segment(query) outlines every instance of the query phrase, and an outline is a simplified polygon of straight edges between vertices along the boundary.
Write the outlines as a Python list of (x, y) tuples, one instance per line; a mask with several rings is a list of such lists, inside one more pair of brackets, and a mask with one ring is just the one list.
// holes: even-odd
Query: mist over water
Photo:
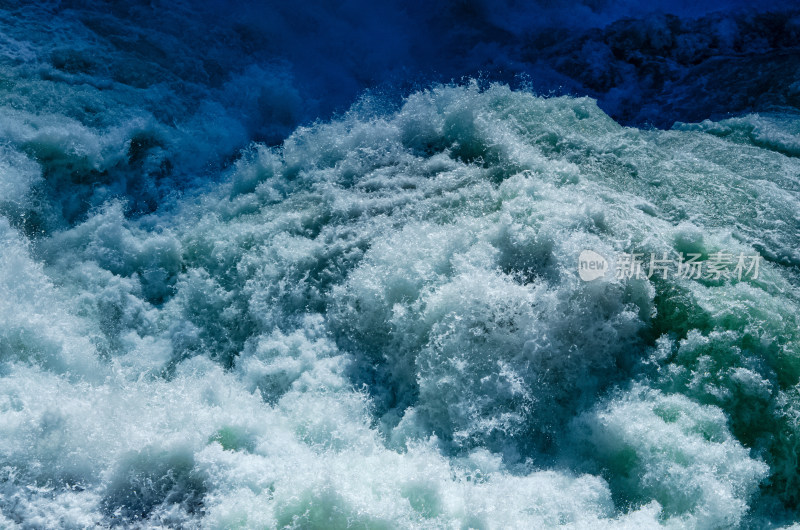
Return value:
[[(0, 2), (0, 528), (784, 528), (798, 522), (800, 418), (800, 11), (789, 3), (665, 2), (408, 3), (312, 2), (300, 7), (265, 2)], [(761, 256), (759, 274), (728, 278), (578, 276), (578, 256), (587, 248), (611, 260), (622, 253)]]

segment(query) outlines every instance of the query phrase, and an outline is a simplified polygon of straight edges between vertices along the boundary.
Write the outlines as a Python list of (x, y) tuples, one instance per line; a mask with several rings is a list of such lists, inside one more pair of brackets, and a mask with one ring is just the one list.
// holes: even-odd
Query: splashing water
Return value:
[[(800, 340), (798, 336), (800, 192), (796, 117), (788, 114), (756, 115), (659, 131), (621, 127), (587, 98), (542, 98), (501, 85), (467, 84), (413, 93), (398, 110), (381, 111), (366, 98), (341, 117), (298, 129), (278, 148), (254, 143), (217, 182), (183, 195), (172, 208), (132, 217), (121, 200), (101, 199), (84, 214), (66, 182), (116, 166), (113, 141), (86, 128), (49, 125), (16, 115), (16, 141), (3, 146), (0, 277), (0, 526), (38, 527), (138, 526), (388, 528), (618, 527), (721, 527), (791, 523), (800, 497), (797, 444), (800, 439)], [(580, 281), (575, 264), (583, 248), (601, 253), (740, 252), (764, 256), (759, 278), (713, 281), (661, 277)], [(140, 129), (118, 133), (143, 139)]]

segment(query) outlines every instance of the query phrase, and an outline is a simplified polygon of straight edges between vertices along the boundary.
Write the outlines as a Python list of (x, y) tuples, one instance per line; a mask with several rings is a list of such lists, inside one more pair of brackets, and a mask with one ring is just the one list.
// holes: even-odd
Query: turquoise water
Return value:
[[(543, 98), (502, 85), (465, 84), (415, 92), (394, 109), (366, 96), (343, 115), (296, 129), (279, 148), (256, 143), (233, 157), (217, 179), (169, 199), (169, 207), (149, 212), (113, 197), (105, 176), (135, 166), (155, 174), (165, 161), (188, 168), (217, 140), (159, 125), (121, 113), (115, 123), (88, 126), (76, 118), (4, 107), (0, 220), (0, 526), (83, 528), (100, 525), (230, 528), (272, 527), (365, 528), (648, 527), (705, 528), (782, 526), (796, 519), (800, 430), (800, 245), (799, 117), (785, 111), (650, 131), (620, 126), (587, 98)], [(758, 276), (741, 279), (603, 278), (587, 283), (578, 278), (578, 255), (587, 248), (609, 257), (617, 253), (741, 253), (763, 257)]]

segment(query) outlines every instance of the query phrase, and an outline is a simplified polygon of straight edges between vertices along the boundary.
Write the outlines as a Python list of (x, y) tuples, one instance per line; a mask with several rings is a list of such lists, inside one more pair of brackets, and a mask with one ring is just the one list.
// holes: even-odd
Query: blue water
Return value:
[[(299, 7), (270, 2), (0, 2), (0, 528), (789, 528), (800, 519), (800, 8), (788, 2), (547, 2), (307, 3)], [(631, 254), (673, 257), (696, 254), (706, 266), (721, 255), (758, 257), (759, 269), (726, 277), (612, 273)], [(609, 273), (584, 282), (578, 271), (586, 249), (607, 262)]]

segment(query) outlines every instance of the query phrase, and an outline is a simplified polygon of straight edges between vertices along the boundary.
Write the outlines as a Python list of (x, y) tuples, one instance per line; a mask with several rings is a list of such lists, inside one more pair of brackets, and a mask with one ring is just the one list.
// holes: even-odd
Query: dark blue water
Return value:
[[(800, 408), (800, 5), (790, 2), (479, 2), (239, 2), (0, 2), (0, 528), (550, 528), (779, 528), (798, 521)], [(701, 264), (695, 275), (681, 268), (688, 258)]]

